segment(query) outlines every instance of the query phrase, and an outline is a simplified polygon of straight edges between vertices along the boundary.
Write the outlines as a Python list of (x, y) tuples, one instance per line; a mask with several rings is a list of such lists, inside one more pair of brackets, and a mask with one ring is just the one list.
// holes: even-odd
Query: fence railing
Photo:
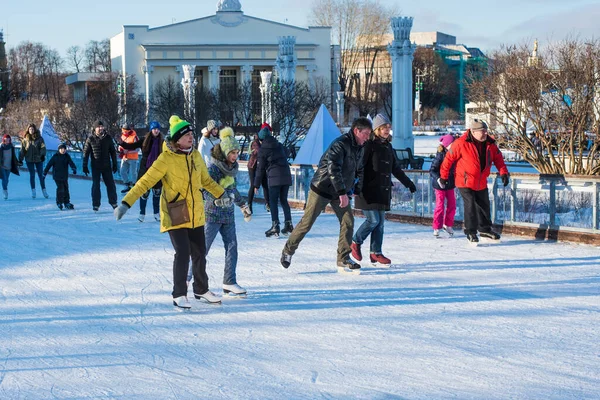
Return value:
[[(488, 187), (490, 194), (491, 215), (494, 224), (505, 225), (516, 225), (531, 227), (546, 225), (551, 228), (600, 234), (600, 177), (572, 177), (520, 173), (512, 174), (509, 186), (504, 187), (499, 177), (491, 176), (488, 180)], [(405, 172), (417, 186), (417, 192), (413, 194), (394, 178), (393, 181), (391, 213), (414, 217), (432, 218), (435, 205), (435, 194), (428, 171), (409, 170)], [(306, 201), (310, 183), (314, 172), (311, 167), (301, 166), (291, 166), (292, 184), (289, 193), (289, 200), (302, 202)], [(238, 189), (243, 195), (248, 189), (249, 183), (245, 165), (241, 165), (238, 180)], [(457, 207), (456, 221), (463, 221), (463, 207), (462, 198), (456, 189)], [(259, 191), (258, 197), (262, 197), (262, 191)]]
[[(558, 175), (544, 175), (524, 173), (512, 174), (509, 186), (504, 187), (500, 179), (492, 175), (488, 180), (488, 188), (490, 192), (491, 216), (495, 224), (533, 227), (545, 225), (551, 228), (577, 232), (586, 232), (600, 235), (600, 177), (566, 177)], [(400, 183), (393, 178), (391, 213), (414, 217), (432, 218), (435, 205), (435, 194), (428, 171), (414, 170), (404, 171), (417, 186), (417, 191), (414, 195)], [(292, 182), (289, 193), (289, 200), (301, 202), (306, 202), (311, 180), (314, 173), (313, 166), (291, 166)], [(243, 196), (249, 190), (249, 179), (245, 162), (241, 161), (238, 177), (238, 189)], [(456, 221), (462, 221), (463, 215), (462, 197), (455, 191), (457, 202)], [(82, 157), (80, 152), (69, 152), (77, 167), (78, 173), (82, 173)], [(262, 189), (256, 196), (263, 199)], [(51, 157), (53, 153), (49, 151), (47, 158)], [(115, 178), (120, 178), (117, 172)]]

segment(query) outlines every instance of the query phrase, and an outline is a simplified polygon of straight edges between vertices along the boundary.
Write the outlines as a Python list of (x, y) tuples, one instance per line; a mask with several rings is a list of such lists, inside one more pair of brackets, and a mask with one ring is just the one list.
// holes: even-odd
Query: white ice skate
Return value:
[(199, 300), (203, 300), (211, 304), (221, 304), (221, 297), (216, 295), (210, 291), (206, 291), (208, 292), (202, 294), (198, 294), (194, 293), (194, 295), (195, 299)]
[(145, 216), (145, 214), (139, 214), (138, 219), (139, 222), (144, 222)]
[(173, 305), (176, 307), (183, 309), (191, 309), (191, 304), (188, 299), (187, 296), (179, 296), (181, 297), (173, 298)]
[(222, 297), (245, 297), (247, 293), (246, 289), (243, 288), (236, 283), (232, 284), (224, 284), (223, 286), (223, 290), (224, 296)]

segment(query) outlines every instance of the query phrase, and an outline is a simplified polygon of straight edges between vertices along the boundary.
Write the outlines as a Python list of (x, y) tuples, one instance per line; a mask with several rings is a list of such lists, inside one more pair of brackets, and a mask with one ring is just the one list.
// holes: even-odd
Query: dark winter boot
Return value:
[(292, 232), (294, 228), (292, 224), (292, 221), (285, 221), (284, 223), (284, 227), (281, 231), (282, 234), (288, 236)]
[(63, 209), (63, 204), (61, 203), (57, 203), (57, 207), (61, 210)]
[(279, 237), (280, 229), (279, 222), (276, 222), (274, 221), (271, 228), (265, 232), (266, 237)]
[(72, 210), (74, 209), (74, 205), (71, 203), (67, 203), (64, 205), (66, 209)]

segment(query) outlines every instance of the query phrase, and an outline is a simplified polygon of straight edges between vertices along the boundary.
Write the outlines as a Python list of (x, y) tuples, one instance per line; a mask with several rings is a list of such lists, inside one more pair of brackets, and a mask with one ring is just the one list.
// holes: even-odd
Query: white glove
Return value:
[(439, 178), (438, 177), (437, 182), (440, 187), (440, 188), (444, 189), (445, 188), (445, 184), (441, 181), (441, 178)]
[(215, 200), (214, 202), (215, 206), (225, 208), (229, 207), (233, 204), (234, 196), (232, 193), (229, 197), (224, 195), (220, 198), (216, 199)]
[(114, 209), (114, 215), (117, 221), (121, 219), (126, 213), (129, 209), (130, 207), (125, 204), (121, 203), (118, 207)]
[(252, 214), (248, 206), (249, 205), (242, 205), (244, 206), (240, 207), (241, 211), (242, 211), (245, 222), (250, 222), (252, 218)]

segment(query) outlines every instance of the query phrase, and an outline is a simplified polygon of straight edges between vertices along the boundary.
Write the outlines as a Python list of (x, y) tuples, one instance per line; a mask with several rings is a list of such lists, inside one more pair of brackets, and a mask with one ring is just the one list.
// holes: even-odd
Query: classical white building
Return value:
[(290, 58), (286, 65), (294, 67), (296, 80), (313, 81), (323, 77), (330, 85), (332, 81), (332, 51), (330, 41), (330, 27), (315, 27), (303, 28), (245, 15), (238, 0), (220, 0), (214, 15), (154, 28), (144, 25), (124, 25), (122, 32), (110, 39), (112, 70), (124, 76), (136, 76), (141, 92), (149, 103), (154, 83), (171, 76), (179, 83), (184, 76), (184, 65), (192, 66), (198, 87), (216, 89), (223, 85), (236, 85), (251, 79), (255, 85), (260, 85), (262, 71), (275, 71), (279, 52), (281, 41), (295, 41), (293, 48), (295, 58)]

